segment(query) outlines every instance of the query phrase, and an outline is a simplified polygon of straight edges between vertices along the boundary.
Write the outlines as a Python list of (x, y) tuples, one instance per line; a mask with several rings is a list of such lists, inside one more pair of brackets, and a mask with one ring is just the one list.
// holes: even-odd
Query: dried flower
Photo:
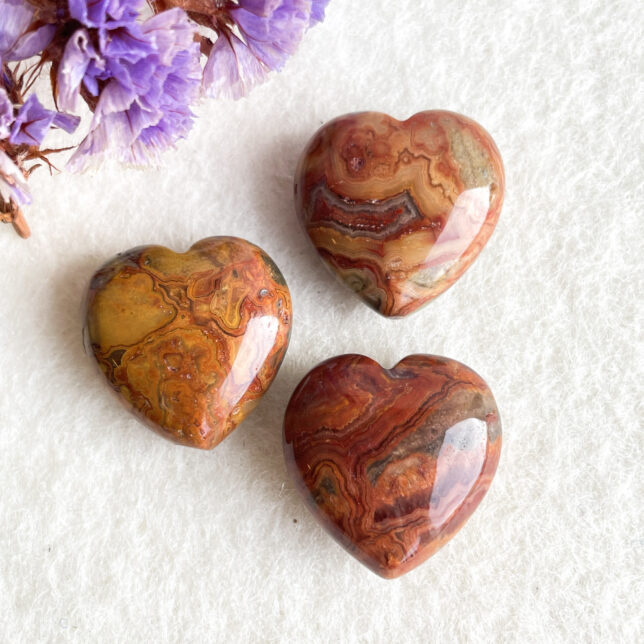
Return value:
[(13, 202), (18, 206), (25, 205), (31, 203), (31, 198), (25, 176), (18, 167), (4, 151), (0, 150), (0, 198), (7, 204)]
[(140, 1), (113, 0), (109, 2), (93, 3), (86, 0), (69, 1), (70, 17), (82, 25), (72, 33), (65, 45), (62, 58), (57, 65), (57, 103), (62, 109), (76, 110), (79, 95), (86, 99), (94, 111), (90, 131), (71, 158), (68, 167), (73, 170), (83, 170), (92, 157), (103, 158), (108, 152), (123, 162), (142, 164), (158, 161), (159, 152), (186, 136), (192, 126), (193, 118), (190, 106), (198, 97), (201, 73), (198, 44), (194, 42), (194, 26), (183, 11), (174, 9), (156, 15), (141, 23), (138, 12)]
[(19, 207), (32, 203), (26, 179), (31, 171), (25, 168), (24, 163), (34, 159), (46, 160), (39, 149), (49, 129), (53, 127), (61, 128), (70, 133), (78, 127), (79, 118), (44, 108), (33, 93), (15, 114), (15, 109), (5, 89), (0, 86), (0, 218), (4, 221), (11, 221), (23, 236), (28, 236), (29, 232)]
[(69, 133), (74, 132), (80, 122), (79, 117), (61, 113), (43, 108), (36, 95), (32, 94), (19, 109), (12, 126), (9, 142), (15, 145), (25, 145), (39, 147), (42, 143), (45, 136), (51, 127), (61, 128)]
[(251, 88), (265, 80), (268, 72), (282, 69), (288, 57), (295, 52), (306, 30), (323, 19), (328, 0), (218, 0), (211, 2), (200, 0), (164, 0), (153, 3), (158, 9), (172, 5), (185, 9), (194, 20), (204, 27), (212, 29), (218, 35), (214, 42), (206, 36), (201, 36), (201, 49), (208, 57), (203, 73), (203, 89), (208, 96), (238, 99), (248, 93)]
[(53, 24), (38, 25), (35, 21), (35, 8), (23, 0), (0, 0), (0, 69), (5, 63), (27, 59), (41, 52), (51, 41), (57, 27)]
[[(154, 15), (144, 20), (145, 0), (0, 0), (0, 221), (13, 223), (19, 233), (26, 237), (29, 231), (19, 208), (31, 201), (26, 181), (32, 171), (43, 162), (53, 168), (47, 156), (60, 150), (41, 149), (45, 135), (54, 126), (72, 133), (81, 119), (66, 112), (77, 112), (83, 101), (93, 114), (88, 133), (75, 150), (67, 166), (73, 170), (83, 170), (91, 160), (108, 156), (139, 165), (158, 162), (160, 152), (186, 136), (194, 124), (191, 106), (201, 94), (239, 98), (268, 75), (271, 70), (280, 70), (297, 48), (305, 31), (323, 19), (328, 0), (146, 0)], [(46, 109), (34, 94), (28, 95), (35, 81), (48, 65), (56, 110)], [(206, 66), (200, 67), (203, 54)], [(38, 55), (35, 63), (27, 60)]]

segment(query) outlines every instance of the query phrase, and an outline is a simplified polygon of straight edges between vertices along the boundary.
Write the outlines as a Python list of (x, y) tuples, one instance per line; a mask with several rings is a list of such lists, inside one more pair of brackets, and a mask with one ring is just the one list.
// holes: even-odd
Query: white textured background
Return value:
[[(0, 227), (0, 641), (5, 642), (534, 642), (642, 642), (644, 602), (643, 249), (642, 130), (644, 24), (639, 1), (571, 0), (384, 1), (331, 0), (326, 22), (310, 32), (285, 71), (240, 103), (204, 102), (193, 136), (168, 155), (163, 171), (129, 171), (106, 167), (91, 175), (50, 177), (42, 170), (32, 177), (35, 205), (26, 212), (34, 235), (26, 242)], [(343, 552), (314, 522), (287, 478), (281, 452), (281, 420), (288, 397), (301, 377), (319, 361), (343, 352), (362, 352), (389, 366), (411, 352), (439, 353), (467, 363), (487, 379), (500, 405), (505, 443), (495, 483), (477, 512), (455, 539), (424, 565), (397, 581), (382, 581)], [(201, 237), (236, 234), (264, 246), (282, 268), (294, 296), (295, 323), (290, 350), (278, 378), (258, 409), (228, 440), (209, 453), (173, 446), (138, 424), (113, 399), (82, 348), (80, 306), (89, 277), (98, 266), (115, 253), (139, 244), (160, 243), (181, 251)], [(323, 122), (344, 112), (374, 108), (402, 118), (427, 108), (446, 108), (470, 115), (490, 131), (504, 156), (508, 180), (505, 206), (497, 230), (479, 259), (455, 286), (421, 312), (403, 321), (387, 321), (369, 310), (328, 275), (296, 223), (291, 200), (293, 169), (302, 146)]]

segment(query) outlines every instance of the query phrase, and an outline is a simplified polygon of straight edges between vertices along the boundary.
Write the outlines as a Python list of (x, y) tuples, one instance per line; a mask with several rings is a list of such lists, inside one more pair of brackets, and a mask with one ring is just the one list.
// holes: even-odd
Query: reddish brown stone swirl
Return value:
[(230, 237), (214, 237), (200, 241), (185, 253), (179, 254), (160, 246), (139, 247), (118, 255), (92, 277), (88, 295), (85, 333), (86, 345), (93, 354), (111, 386), (138, 418), (164, 436), (182, 444), (209, 450), (223, 440), (254, 407), (274, 379), (287, 349), (291, 326), (292, 309), (289, 290), (278, 268), (261, 249), (246, 241)]
[(313, 244), (327, 265), (368, 304), (385, 316), (404, 316), (424, 305), (451, 286), (474, 261), (492, 234), (502, 208), (505, 180), (501, 157), (492, 139), (482, 127), (464, 116), (444, 111), (425, 111), (401, 122), (381, 113), (369, 112), (345, 115), (326, 124), (315, 134), (302, 155), (296, 174), (295, 198), (298, 215)]
[(317, 520), (352, 554), (379, 575), (388, 578), (400, 576), (426, 560), (461, 528), (487, 492), (497, 467), (501, 448), (501, 424), (494, 399), (485, 382), (473, 371), (457, 361), (430, 355), (410, 355), (388, 371), (362, 355), (344, 355), (327, 360), (312, 370), (297, 387), (289, 403), (284, 421), (284, 449), (289, 470)]

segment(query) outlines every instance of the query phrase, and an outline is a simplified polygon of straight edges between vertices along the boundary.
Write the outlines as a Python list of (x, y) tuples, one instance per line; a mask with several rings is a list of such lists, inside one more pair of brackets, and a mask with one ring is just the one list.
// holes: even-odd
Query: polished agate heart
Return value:
[(425, 111), (401, 122), (381, 113), (369, 112), (345, 115), (325, 124), (312, 138), (301, 157), (296, 174), (295, 197), (298, 215), (313, 244), (326, 264), (369, 305), (385, 316), (400, 317), (415, 311), (451, 286), (474, 261), (492, 234), (501, 210), (504, 193), (504, 171), (500, 155), (492, 139), (482, 127), (464, 116), (444, 111)]
[(289, 290), (277, 266), (260, 248), (244, 240), (231, 237), (212, 237), (198, 242), (183, 254), (158, 246), (138, 247), (116, 256), (93, 276), (89, 289), (85, 332), (86, 346), (93, 354), (111, 386), (139, 419), (168, 438), (182, 444), (205, 449), (213, 448), (232, 431), (256, 405), (275, 377), (287, 349), (291, 326), (291, 302)]
[(429, 355), (410, 355), (388, 371), (369, 358), (359, 355), (343, 355), (319, 364), (300, 382), (289, 403), (284, 420), (284, 451), (289, 470), (315, 517), (347, 550), (377, 574), (387, 578), (400, 576), (429, 558), (460, 529), (484, 497), (494, 476), (501, 450), (501, 424), (494, 399), (485, 382), (471, 369), (453, 360)]

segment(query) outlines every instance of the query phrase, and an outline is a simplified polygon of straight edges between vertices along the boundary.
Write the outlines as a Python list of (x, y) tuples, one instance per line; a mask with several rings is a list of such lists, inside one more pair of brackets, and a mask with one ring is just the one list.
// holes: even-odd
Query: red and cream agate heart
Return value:
[(374, 572), (386, 578), (398, 577), (425, 561), (462, 527), (489, 489), (498, 463), (502, 443), (499, 414), (492, 393), (481, 377), (460, 362), (431, 355), (410, 355), (388, 371), (372, 360), (360, 355), (344, 355), (325, 361), (312, 370), (297, 387), (289, 403), (284, 421), (284, 452), (290, 472), (313, 514), (340, 544)]
[(400, 317), (415, 311), (450, 287), (474, 261), (492, 234), (500, 213), (504, 196), (504, 170), (499, 152), (490, 135), (478, 124), (462, 115), (444, 111), (424, 111), (402, 122), (378, 112), (355, 113), (339, 117), (323, 126), (309, 142), (300, 160), (296, 173), (295, 198), (298, 215), (313, 244), (328, 267), (369, 305), (385, 316)]

